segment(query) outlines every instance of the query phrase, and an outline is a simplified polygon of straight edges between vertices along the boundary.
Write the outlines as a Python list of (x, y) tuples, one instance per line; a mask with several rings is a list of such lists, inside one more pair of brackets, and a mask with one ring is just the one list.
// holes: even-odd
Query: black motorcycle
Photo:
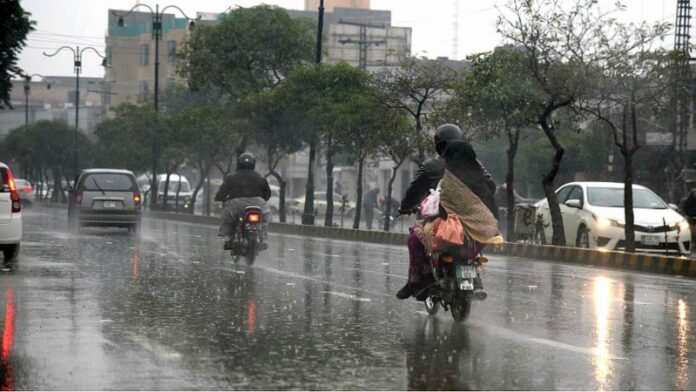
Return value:
[(260, 251), (266, 249), (265, 237), (266, 237), (262, 222), (262, 211), (260, 207), (255, 206), (245, 207), (244, 213), (239, 218), (233, 232), (233, 237), (230, 244), (231, 252), (235, 262), (238, 262), (243, 255), (246, 258), (247, 264), (251, 265)]
[(428, 289), (428, 296), (424, 302), (427, 312), (431, 315), (435, 315), (441, 305), (445, 311), (451, 310), (453, 319), (457, 322), (461, 322), (467, 319), (470, 313), (472, 302), (476, 300), (485, 300), (487, 295), (483, 288), (481, 276), (483, 272), (483, 265), (488, 260), (480, 254), (471, 259), (467, 257), (467, 250), (464, 246), (453, 248), (444, 253), (435, 253), (430, 256), (434, 282)]

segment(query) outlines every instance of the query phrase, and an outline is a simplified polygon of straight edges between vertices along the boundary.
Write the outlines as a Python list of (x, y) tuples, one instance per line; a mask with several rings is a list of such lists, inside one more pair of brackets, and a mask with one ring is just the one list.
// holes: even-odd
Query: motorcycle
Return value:
[(487, 299), (487, 294), (483, 289), (482, 278), (483, 272), (483, 266), (488, 260), (479, 253), (473, 258), (468, 257), (468, 248), (460, 246), (443, 253), (432, 253), (430, 257), (434, 281), (427, 289), (428, 293), (425, 303), (426, 311), (431, 315), (435, 315), (441, 306), (445, 311), (450, 311), (455, 322), (461, 322), (467, 319), (471, 310), (472, 302), (476, 300), (481, 301)]
[(243, 255), (246, 258), (247, 264), (251, 265), (261, 250), (267, 249), (267, 245), (264, 240), (266, 236), (262, 226), (262, 211), (260, 207), (255, 206), (245, 207), (244, 213), (238, 219), (233, 231), (233, 236), (226, 248), (230, 248), (235, 262), (238, 262)]

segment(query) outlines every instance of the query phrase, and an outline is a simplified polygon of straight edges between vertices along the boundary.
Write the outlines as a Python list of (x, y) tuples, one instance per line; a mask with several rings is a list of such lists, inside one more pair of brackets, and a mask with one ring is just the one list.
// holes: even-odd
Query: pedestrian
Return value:
[(362, 203), (362, 208), (364, 212), (365, 220), (367, 229), (370, 230), (372, 229), (372, 225), (374, 218), (374, 210), (378, 205), (378, 199), (379, 189), (375, 186), (369, 189), (363, 196)]

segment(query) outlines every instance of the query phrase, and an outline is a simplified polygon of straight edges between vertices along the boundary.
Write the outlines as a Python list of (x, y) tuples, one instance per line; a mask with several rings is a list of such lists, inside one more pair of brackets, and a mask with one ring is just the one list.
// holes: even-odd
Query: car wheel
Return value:
[(580, 248), (588, 248), (590, 247), (589, 238), (589, 231), (584, 227), (586, 226), (580, 226), (578, 230), (578, 232), (576, 242), (576, 246)]
[(20, 244), (8, 244), (3, 246), (2, 251), (3, 249), (4, 262), (10, 262), (16, 260), (18, 256), (20, 247)]

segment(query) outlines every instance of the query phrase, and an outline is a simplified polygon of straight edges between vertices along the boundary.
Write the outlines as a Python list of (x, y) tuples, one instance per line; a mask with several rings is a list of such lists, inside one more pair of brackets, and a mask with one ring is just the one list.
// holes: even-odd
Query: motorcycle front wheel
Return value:
[(454, 301), (451, 306), (451, 310), (452, 316), (455, 322), (462, 322), (466, 320), (469, 316), (471, 308), (471, 299), (464, 298), (462, 294), (455, 297)]

